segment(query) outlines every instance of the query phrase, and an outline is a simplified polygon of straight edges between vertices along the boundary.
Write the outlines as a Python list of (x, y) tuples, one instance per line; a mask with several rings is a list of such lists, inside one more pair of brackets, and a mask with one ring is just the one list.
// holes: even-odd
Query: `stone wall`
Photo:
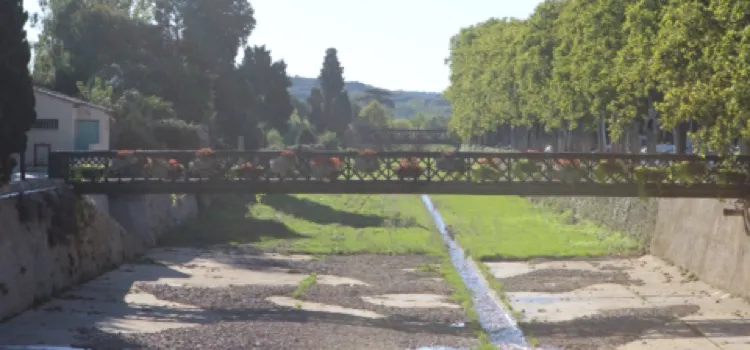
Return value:
[(61, 187), (55, 190), (49, 190), (0, 199), (0, 313), (0, 320), (16, 314), (64, 289), (95, 277), (127, 260), (137, 256), (156, 243), (157, 238), (168, 229), (197, 214), (201, 203), (193, 196), (182, 196), (156, 195), (109, 198), (107, 202), (112, 216), (94, 198), (77, 196), (68, 190)]
[(641, 242), (646, 248), (650, 243), (652, 234), (656, 225), (658, 210), (658, 201), (652, 199), (624, 198), (580, 197), (530, 197), (529, 200), (536, 203), (564, 211), (568, 211), (575, 216), (627, 234)]
[(609, 198), (558, 197), (554, 198), (530, 198), (531, 201), (559, 209), (573, 212), (577, 217), (593, 221), (616, 230), (627, 233), (643, 242), (650, 253), (694, 273), (703, 281), (736, 295), (750, 297), (750, 233), (746, 227), (750, 227), (750, 217), (734, 216), (723, 216), (723, 209), (734, 207), (731, 201), (722, 202), (716, 199), (653, 199), (643, 200), (635, 198)]
[(200, 198), (192, 195), (131, 195), (129, 196), (110, 196), (108, 205), (110, 214), (126, 231), (130, 233), (130, 237), (128, 249), (132, 251), (141, 251), (156, 244), (160, 235), (177, 225), (197, 215), (201, 207), (208, 204), (200, 202)]

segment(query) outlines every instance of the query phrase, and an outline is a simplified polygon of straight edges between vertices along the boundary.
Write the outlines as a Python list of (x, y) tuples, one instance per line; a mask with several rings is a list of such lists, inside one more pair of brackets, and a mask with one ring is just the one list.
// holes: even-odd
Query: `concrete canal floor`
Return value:
[(641, 258), (538, 262), (534, 263), (518, 262), (487, 263), (494, 276), (503, 283), (508, 298), (518, 314), (524, 330), (543, 345), (574, 349), (651, 349), (667, 350), (750, 349), (750, 304), (744, 300), (732, 297), (697, 280), (694, 276), (651, 256)]
[[(139, 263), (126, 265), (0, 325), (0, 345), (50, 345), (102, 349), (146, 348), (157, 349), (408, 349), (436, 346), (467, 348), (478, 344), (474, 332), (466, 326), (467, 319), (461, 307), (451, 300), (451, 289), (437, 274), (419, 271), (418, 267), (440, 262), (425, 256), (380, 256), (370, 255), (315, 257), (304, 255), (280, 255), (244, 250), (249, 248), (228, 247), (208, 250), (164, 248), (156, 249)], [(310, 285), (298, 299), (292, 296), (314, 271), (317, 283)]]
[[(279, 255), (226, 247), (221, 250), (160, 248), (138, 263), (126, 265), (0, 325), (0, 344), (34, 345), (41, 344), (108, 349), (137, 348), (224, 349), (411, 349), (434, 346), (467, 348), (477, 344), (461, 308), (450, 299), (450, 289), (438, 275), (421, 271), (432, 259), (421, 256), (334, 256), (321, 259), (305, 255)], [(587, 349), (750, 349), (750, 307), (747, 302), (716, 291), (688, 274), (649, 256), (639, 258), (577, 261), (487, 263), (491, 271), (501, 281), (525, 331), (546, 348)], [(311, 272), (317, 273), (317, 281), (297, 300), (291, 295)]]

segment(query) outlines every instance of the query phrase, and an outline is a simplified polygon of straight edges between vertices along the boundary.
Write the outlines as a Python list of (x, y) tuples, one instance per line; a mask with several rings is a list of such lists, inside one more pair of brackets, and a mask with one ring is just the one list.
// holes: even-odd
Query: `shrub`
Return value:
[(324, 149), (329, 150), (337, 150), (340, 144), (339, 140), (336, 134), (332, 132), (328, 131), (323, 133), (318, 136), (318, 142)]
[(267, 147), (281, 148), (285, 145), (283, 136), (280, 134), (278, 130), (274, 129), (268, 131), (266, 135)]
[(167, 149), (183, 150), (196, 149), (200, 147), (200, 127), (196, 125), (188, 123), (182, 120), (176, 119), (165, 119), (154, 123), (153, 130), (155, 138), (162, 142)]
[(317, 139), (313, 133), (309, 128), (305, 128), (300, 131), (300, 132), (297, 138), (296, 143), (298, 145), (311, 145), (317, 143)]

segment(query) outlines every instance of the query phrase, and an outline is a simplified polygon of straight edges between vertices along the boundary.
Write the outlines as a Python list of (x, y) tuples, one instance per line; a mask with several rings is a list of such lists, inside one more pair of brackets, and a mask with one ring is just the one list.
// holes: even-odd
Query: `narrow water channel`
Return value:
[[(453, 238), (448, 234), (444, 220), (432, 202), (428, 195), (421, 195), (422, 200), (430, 213), (449, 250), (451, 261), (472, 295), (472, 300), (479, 319), (480, 324), (489, 336), (491, 343), (501, 349), (528, 349), (528, 345), (522, 332), (516, 322), (491, 288), (473, 260), (465, 255), (463, 250)], [(441, 348), (428, 348), (432, 350)]]

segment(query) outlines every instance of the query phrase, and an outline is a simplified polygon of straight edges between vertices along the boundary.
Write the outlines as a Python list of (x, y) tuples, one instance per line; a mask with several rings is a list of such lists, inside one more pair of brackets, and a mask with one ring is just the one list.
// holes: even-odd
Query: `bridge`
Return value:
[(731, 158), (712, 156), (622, 154), (441, 152), (376, 151), (366, 150), (355, 152), (325, 151), (215, 151), (203, 149), (196, 151), (86, 151), (54, 152), (50, 154), (49, 176), (63, 180), (81, 194), (210, 193), (271, 193), (448, 194), (552, 196), (732, 198), (747, 198), (750, 193), (750, 157), (742, 156)]

